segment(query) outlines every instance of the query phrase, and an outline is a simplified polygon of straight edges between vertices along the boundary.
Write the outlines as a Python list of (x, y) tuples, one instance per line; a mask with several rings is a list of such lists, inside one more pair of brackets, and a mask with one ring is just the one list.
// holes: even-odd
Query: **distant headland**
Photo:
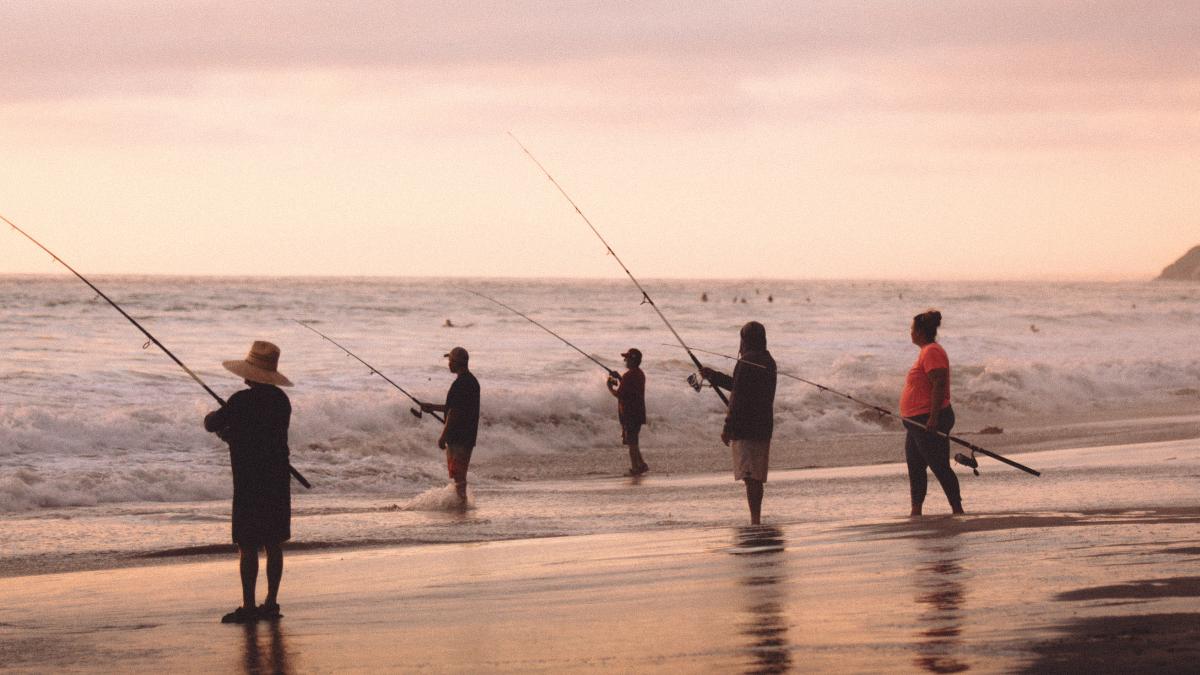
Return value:
[(1183, 256), (1165, 268), (1157, 279), (1167, 280), (1200, 281), (1200, 246), (1195, 246)]

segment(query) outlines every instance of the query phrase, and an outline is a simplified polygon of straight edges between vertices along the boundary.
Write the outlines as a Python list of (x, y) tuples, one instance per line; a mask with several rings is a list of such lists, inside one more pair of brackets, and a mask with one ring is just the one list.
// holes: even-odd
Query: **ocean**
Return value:
[[(694, 525), (729, 516), (727, 511), (693, 507), (687, 480), (672, 485), (675, 515), (644, 514), (625, 482), (596, 478), (595, 456), (621, 457), (614, 400), (604, 388), (605, 371), (525, 320), (465, 291), (478, 290), (523, 311), (615, 369), (625, 348), (638, 347), (645, 355), (649, 422), (642, 445), (675, 458), (718, 454), (722, 406), (710, 391), (694, 392), (685, 381), (693, 366), (628, 280), (139, 277), (98, 275), (94, 280), (223, 397), (242, 386), (219, 362), (243, 357), (254, 339), (272, 340), (282, 348), (280, 368), (292, 381), (291, 461), (317, 486), (310, 493), (293, 484), (297, 547), (475, 540), (599, 532), (621, 527)], [(955, 409), (1015, 420), (1024, 415), (1119, 416), (1123, 410), (1196, 399), (1200, 385), (1200, 286), (1169, 283), (644, 280), (645, 287), (682, 336), (695, 347), (736, 354), (738, 327), (752, 318), (767, 325), (769, 347), (783, 370), (892, 409), (916, 351), (908, 337), (911, 315), (933, 306), (945, 315), (939, 339), (951, 356)], [(0, 573), (103, 565), (105, 560), (210, 552), (228, 544), (228, 450), (200, 424), (215, 401), (122, 317), (72, 276), (0, 276)], [(444, 458), (436, 448), (437, 424), (409, 414), (410, 401), (369, 370), (292, 320), (310, 322), (420, 398), (440, 402), (452, 379), (441, 356), (455, 345), (466, 347), (482, 387), (482, 414), (473, 510), (464, 515), (448, 513)], [(800, 382), (780, 379), (775, 443), (897, 433), (884, 420)], [(561, 481), (530, 481), (518, 468), (542, 456), (565, 468)], [(608, 494), (603, 508), (558, 510), (562, 495)], [(701, 356), (706, 363), (729, 372), (732, 362)]]

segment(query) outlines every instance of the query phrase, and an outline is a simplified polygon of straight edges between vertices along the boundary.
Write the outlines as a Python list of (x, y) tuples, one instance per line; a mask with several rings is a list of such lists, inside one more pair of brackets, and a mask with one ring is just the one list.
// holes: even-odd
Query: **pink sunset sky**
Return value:
[[(514, 132), (558, 178), (636, 274), (645, 277), (1059, 278), (1148, 279), (1200, 239), (1200, 2), (1171, 2), (333, 2), (261, 0), (255, 3), (11, 0), (0, 5), (0, 210), (85, 273), (314, 274), (618, 277), (621, 271), (506, 132)], [(6, 232), (0, 272), (61, 272), (19, 235)]]

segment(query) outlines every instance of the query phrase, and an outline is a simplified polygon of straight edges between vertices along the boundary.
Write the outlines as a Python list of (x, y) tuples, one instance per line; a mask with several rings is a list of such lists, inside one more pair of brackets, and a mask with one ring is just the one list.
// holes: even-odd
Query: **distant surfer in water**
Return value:
[(631, 464), (629, 476), (636, 476), (646, 473), (649, 469), (640, 452), (639, 438), (640, 428), (646, 423), (645, 394), (645, 376), (640, 367), (643, 354), (636, 348), (632, 348), (622, 354), (627, 370), (620, 378), (610, 377), (607, 382), (608, 391), (618, 399), (618, 417), (622, 431), (622, 443), (628, 447)]
[[(280, 348), (269, 342), (255, 340), (245, 360), (225, 361), (223, 367), (244, 379), (249, 388), (233, 393), (224, 407), (210, 413), (204, 419), (205, 430), (216, 433), (229, 444), (233, 480), (232, 537), (240, 552), (240, 569), (243, 604), (221, 618), (223, 623), (248, 623), (263, 619), (281, 618), (278, 594), (283, 568), (282, 543), (290, 538), (290, 488), (288, 436), (291, 408), (289, 398), (279, 387), (293, 384), (277, 370)], [(264, 604), (255, 608), (255, 596), (259, 548), (265, 548), (268, 589)]]
[(927, 466), (940, 482), (954, 514), (963, 514), (959, 482), (950, 465), (949, 439), (934, 432), (949, 434), (955, 423), (950, 394), (950, 370), (947, 352), (935, 341), (942, 318), (940, 311), (931, 309), (914, 317), (910, 334), (912, 343), (920, 348), (919, 356), (907, 375), (900, 401), (901, 416), (914, 421), (905, 423), (907, 431), (905, 450), (911, 494), (911, 515), (920, 517), (927, 491)]
[(760, 322), (750, 321), (741, 328), (740, 337), (739, 362), (735, 367), (732, 377), (707, 367), (702, 368), (701, 374), (715, 386), (730, 390), (728, 410), (721, 436), (722, 442), (731, 448), (734, 478), (744, 481), (752, 525), (760, 524), (762, 502), (768, 470), (770, 441), (773, 433), (773, 404), (776, 388), (776, 365), (767, 348), (765, 328)]
[(480, 409), (480, 387), (476, 378), (469, 370), (469, 354), (465, 348), (455, 347), (444, 355), (448, 360), (449, 370), (457, 375), (448, 392), (445, 404), (421, 403), (421, 409), (425, 412), (445, 412), (445, 423), (443, 431), (437, 442), (439, 448), (445, 450), (449, 476), (454, 483), (461, 507), (467, 505), (467, 474), (473, 449), (476, 444)]

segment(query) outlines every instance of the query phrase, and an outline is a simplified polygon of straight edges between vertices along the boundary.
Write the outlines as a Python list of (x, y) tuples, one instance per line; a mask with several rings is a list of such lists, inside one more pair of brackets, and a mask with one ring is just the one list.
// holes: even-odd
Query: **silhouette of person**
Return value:
[(931, 309), (914, 317), (910, 333), (911, 341), (920, 348), (919, 356), (907, 375), (900, 401), (901, 416), (905, 419), (906, 434), (905, 452), (910, 484), (911, 516), (921, 516), (927, 489), (927, 468), (931, 470), (940, 483), (955, 515), (963, 513), (959, 482), (949, 463), (950, 455), (949, 440), (940, 434), (949, 434), (956, 421), (950, 398), (950, 369), (947, 353), (936, 341), (937, 331), (942, 319), (940, 311)]
[[(217, 433), (229, 445), (233, 482), (232, 537), (239, 550), (243, 604), (222, 617), (222, 623), (252, 623), (260, 619), (281, 618), (278, 595), (283, 568), (282, 543), (290, 538), (290, 482), (287, 438), (291, 412), (290, 400), (279, 386), (291, 386), (291, 382), (277, 370), (280, 349), (270, 342), (254, 341), (246, 359), (222, 362), (226, 369), (242, 377), (249, 388), (237, 392), (231, 396), (225, 406), (208, 414), (204, 420), (205, 430)], [(264, 604), (256, 608), (255, 597), (259, 548), (266, 550), (268, 591)]]
[(467, 474), (473, 450), (476, 444), (480, 410), (480, 389), (478, 381), (469, 369), (469, 354), (465, 348), (455, 347), (446, 354), (449, 370), (457, 375), (448, 392), (445, 404), (421, 403), (421, 409), (425, 412), (445, 412), (445, 423), (443, 431), (438, 440), (438, 447), (445, 450), (449, 477), (454, 481), (456, 492), (463, 507), (467, 506)]
[(622, 443), (628, 447), (631, 466), (629, 476), (636, 476), (646, 473), (649, 468), (641, 455), (639, 441), (640, 428), (646, 423), (645, 392), (645, 376), (640, 367), (643, 354), (636, 348), (632, 348), (621, 354), (628, 371), (619, 377), (610, 376), (607, 382), (608, 391), (618, 399), (618, 417), (622, 430)]
[(731, 448), (734, 478), (744, 482), (752, 525), (760, 523), (764, 484), (767, 479), (770, 441), (773, 433), (773, 404), (776, 388), (776, 365), (767, 347), (765, 328), (760, 322), (750, 321), (741, 328), (739, 358), (732, 377), (707, 367), (701, 369), (702, 376), (714, 385), (730, 391), (728, 411), (721, 435), (722, 442)]

